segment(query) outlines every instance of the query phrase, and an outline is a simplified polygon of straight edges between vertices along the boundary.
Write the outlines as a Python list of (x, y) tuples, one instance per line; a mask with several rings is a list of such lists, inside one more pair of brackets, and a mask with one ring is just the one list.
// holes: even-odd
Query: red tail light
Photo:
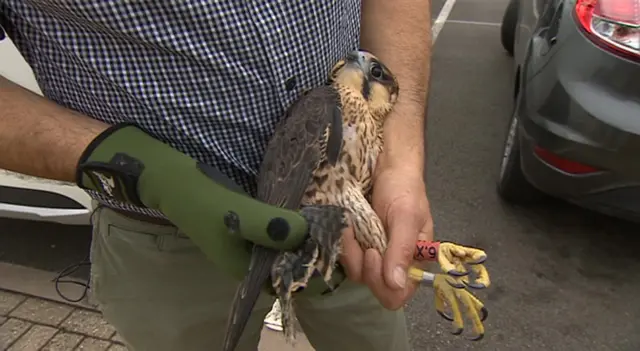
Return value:
[(534, 146), (534, 153), (541, 159), (548, 164), (566, 173), (578, 175), (582, 175), (599, 172), (600, 170), (594, 167), (574, 161), (563, 158), (549, 151), (538, 146)]
[(575, 11), (578, 21), (581, 27), (586, 33), (589, 38), (597, 44), (627, 58), (635, 60), (640, 60), (640, 0), (577, 0)]

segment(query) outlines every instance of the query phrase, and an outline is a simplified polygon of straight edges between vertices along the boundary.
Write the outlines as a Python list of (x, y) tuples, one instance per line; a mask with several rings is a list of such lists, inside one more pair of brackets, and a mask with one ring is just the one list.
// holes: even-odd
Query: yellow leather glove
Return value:
[[(485, 330), (483, 322), (488, 317), (488, 311), (482, 302), (465, 288), (480, 289), (487, 288), (490, 284), (489, 274), (484, 264), (487, 258), (486, 253), (482, 250), (447, 242), (438, 242), (418, 241), (414, 256), (415, 261), (430, 261), (437, 262), (445, 274), (439, 273), (435, 274), (423, 271), (417, 268), (411, 268), (409, 272), (412, 279), (416, 280), (433, 287), (435, 298), (435, 308), (442, 317), (452, 322), (454, 328), (452, 332), (455, 335), (460, 335), (464, 329), (463, 311), (472, 324), (472, 328), (474, 335), (470, 340), (477, 341), (484, 337)], [(469, 276), (471, 271), (476, 278), (472, 281)], [(469, 266), (470, 271), (464, 267)]]
[[(485, 329), (483, 323), (488, 315), (488, 311), (482, 302), (469, 291), (463, 288), (457, 288), (452, 286), (448, 280), (447, 276), (443, 274), (436, 274), (433, 285), (435, 296), (435, 307), (438, 313), (447, 320), (452, 322), (454, 335), (460, 335), (464, 329), (464, 321), (461, 309), (465, 312), (466, 317), (471, 321), (474, 336), (471, 340), (476, 341), (480, 340), (484, 337)], [(447, 306), (451, 313), (446, 312)]]
[[(466, 286), (476, 289), (483, 289), (489, 287), (490, 283), (489, 273), (483, 263), (487, 260), (487, 255), (483, 250), (475, 248), (462, 246), (451, 242), (417, 241), (414, 256), (415, 261), (431, 261), (438, 262), (443, 272), (454, 278), (454, 286), (462, 288)], [(464, 266), (468, 266), (475, 276), (474, 282), (470, 282), (469, 277), (469, 272)]]

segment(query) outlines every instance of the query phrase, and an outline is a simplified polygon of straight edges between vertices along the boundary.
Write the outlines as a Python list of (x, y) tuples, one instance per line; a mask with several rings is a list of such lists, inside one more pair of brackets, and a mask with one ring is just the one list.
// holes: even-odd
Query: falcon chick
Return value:
[(289, 340), (293, 340), (295, 319), (292, 303), (292, 293), (305, 286), (315, 271), (319, 271), (325, 281), (329, 282), (340, 251), (340, 237), (350, 218), (357, 239), (364, 248), (375, 248), (381, 252), (385, 251), (387, 241), (383, 225), (367, 200), (372, 188), (372, 178), (378, 157), (383, 147), (383, 123), (397, 100), (399, 89), (397, 81), (391, 71), (372, 54), (364, 51), (355, 51), (348, 54), (334, 65), (330, 72), (327, 84), (308, 90), (290, 107), (268, 143), (258, 177), (257, 199), (270, 204), (291, 209), (299, 209), (309, 224), (309, 238), (296, 252), (280, 252), (255, 245), (247, 276), (239, 287), (231, 311), (223, 350), (233, 350), (238, 342), (261, 290), (270, 276), (273, 287), (282, 304), (283, 322), (285, 334)]
[[(319, 141), (321, 160), (314, 169), (301, 199), (303, 210), (318, 212), (317, 219), (326, 208), (317, 205), (335, 206), (345, 210), (345, 214), (351, 221), (356, 239), (364, 249), (374, 248), (382, 253), (386, 250), (387, 239), (383, 224), (371, 206), (369, 201), (377, 159), (383, 148), (383, 123), (397, 100), (399, 89), (397, 80), (390, 70), (373, 55), (364, 51), (350, 53), (333, 67), (330, 74), (329, 87), (324, 87), (335, 96), (333, 109), (334, 113), (340, 113), (339, 121), (335, 115), (326, 120), (329, 124)], [(304, 287), (316, 270), (321, 273), (328, 285), (340, 251), (341, 230), (346, 226), (346, 218), (342, 218), (342, 227), (326, 231), (310, 232), (310, 240), (297, 252), (284, 252), (279, 255), (272, 269), (272, 283), (281, 302), (282, 318), (285, 334), (290, 341), (293, 337), (295, 316), (292, 304), (292, 293)], [(342, 131), (341, 145), (338, 152), (336, 145), (332, 144), (332, 130), (334, 122)], [(286, 147), (286, 137), (283, 141), (281, 146)]]
[[(231, 310), (223, 350), (231, 351), (236, 347), (259, 295), (270, 277), (272, 287), (280, 300), (283, 326), (287, 341), (293, 341), (295, 334), (295, 315), (292, 302), (293, 293), (305, 287), (313, 274), (320, 274), (331, 290), (330, 280), (340, 252), (342, 230), (351, 222), (357, 240), (363, 249), (374, 248), (382, 254), (386, 251), (387, 239), (383, 224), (369, 202), (376, 162), (383, 148), (383, 124), (398, 98), (399, 88), (395, 75), (372, 54), (365, 51), (353, 51), (332, 66), (327, 84), (307, 91), (290, 107), (268, 143), (258, 177), (257, 199), (272, 205), (300, 211), (308, 224), (308, 237), (301, 247), (292, 252), (279, 252), (254, 244), (248, 273), (239, 287)], [(448, 243), (418, 243), (416, 260), (420, 261), (420, 252), (424, 246), (447, 275), (428, 273), (413, 267), (410, 273), (413, 279), (429, 283), (437, 294), (436, 305), (438, 312), (454, 322), (457, 335), (462, 331), (462, 319), (458, 299), (472, 318), (478, 341), (484, 333), (482, 322), (486, 316), (485, 306), (463, 287), (484, 288), (490, 284), (488, 273), (483, 265), (486, 255), (484, 251)], [(465, 264), (470, 265), (479, 278), (472, 284), (463, 269)], [(448, 316), (444, 311), (445, 304), (453, 309), (453, 316)]]

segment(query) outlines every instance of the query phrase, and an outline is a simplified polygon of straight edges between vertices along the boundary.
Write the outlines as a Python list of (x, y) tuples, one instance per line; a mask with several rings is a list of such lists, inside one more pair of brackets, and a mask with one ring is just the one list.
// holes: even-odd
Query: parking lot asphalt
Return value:
[[(434, 312), (432, 291), (422, 288), (407, 308), (414, 350), (640, 350), (640, 335), (637, 331), (640, 312), (638, 269), (640, 270), (638, 225), (606, 217), (555, 200), (536, 208), (516, 208), (502, 204), (494, 191), (502, 144), (511, 107), (511, 61), (499, 44), (499, 24), (507, 0), (458, 0), (436, 41), (432, 67), (432, 79), (428, 118), (428, 158), (427, 183), (438, 239), (455, 241), (484, 248), (490, 257), (487, 262), (493, 285), (486, 291), (478, 294), (489, 310), (485, 340), (473, 343), (448, 334), (449, 325)], [(85, 257), (88, 243), (87, 228), (71, 229), (59, 226), (0, 220), (0, 259), (50, 270), (56, 270)], [(444, 0), (434, 0), (433, 18), (437, 16)]]
[(640, 336), (637, 332), (640, 303), (637, 298), (640, 285), (636, 269), (640, 268), (638, 250), (640, 242), (637, 225), (606, 217), (557, 201), (535, 208), (515, 208), (502, 204), (495, 191), (502, 144), (511, 108), (512, 84), (512, 60), (504, 53), (499, 40), (499, 25), (507, 0), (458, 0), (435, 44), (428, 119), (428, 159), (427, 184), (438, 238), (486, 248), (493, 286), (480, 295), (489, 309), (486, 339), (476, 344), (447, 335), (448, 324), (434, 315), (432, 292), (424, 288), (410, 304), (409, 311), (413, 344), (417, 350), (640, 350)]

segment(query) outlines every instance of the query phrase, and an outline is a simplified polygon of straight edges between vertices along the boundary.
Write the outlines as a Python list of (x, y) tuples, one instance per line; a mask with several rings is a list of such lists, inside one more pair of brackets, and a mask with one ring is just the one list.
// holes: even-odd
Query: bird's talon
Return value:
[(475, 265), (482, 264), (487, 260), (487, 256), (486, 255), (475, 261), (470, 262), (466, 263), (470, 265)]
[(452, 317), (445, 312), (441, 311), (437, 311), (438, 314), (444, 319), (448, 321), (452, 322), (455, 320)]
[(454, 335), (461, 335), (464, 330), (464, 328), (457, 328), (453, 330), (450, 332)]
[(447, 283), (452, 287), (458, 289), (464, 289), (466, 283), (463, 282), (463, 283), (454, 282), (447, 280)]
[(472, 337), (467, 337), (468, 340), (473, 341), (479, 341), (483, 339), (484, 337), (484, 333), (480, 334), (476, 335), (478, 336)]
[(483, 322), (485, 321), (488, 316), (488, 309), (486, 307), (482, 307), (480, 312), (481, 312), (480, 320)]
[(467, 287), (478, 290), (485, 289), (486, 287), (487, 286), (481, 283), (469, 283), (465, 281), (462, 282), (467, 286)]
[(452, 276), (459, 277), (461, 277), (466, 276), (470, 274), (469, 271), (462, 272), (454, 270), (450, 270), (446, 273)]

